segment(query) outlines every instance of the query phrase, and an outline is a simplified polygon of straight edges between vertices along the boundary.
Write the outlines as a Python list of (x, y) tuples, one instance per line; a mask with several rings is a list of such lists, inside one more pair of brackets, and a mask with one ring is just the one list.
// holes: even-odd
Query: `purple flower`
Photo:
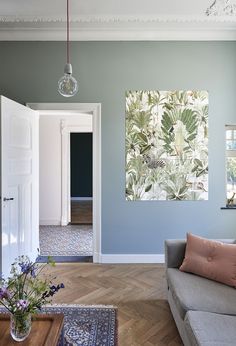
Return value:
[(32, 263), (27, 263), (21, 262), (23, 263), (19, 263), (19, 265), (21, 268), (21, 272), (27, 274), (30, 272), (31, 267)]
[(56, 291), (57, 289), (58, 288), (54, 285), (50, 286), (50, 288), (51, 291)]
[(52, 295), (59, 291), (60, 288), (64, 288), (65, 287), (63, 283), (60, 283), (62, 284), (57, 284), (59, 285), (55, 286), (56, 285), (50, 286), (50, 291), (52, 294), (50, 295)]
[(16, 304), (17, 309), (21, 311), (22, 311), (26, 310), (29, 304), (30, 303), (26, 300), (20, 299)]
[(35, 268), (33, 263), (31, 262), (22, 262), (18, 264), (21, 268), (21, 272), (25, 274), (26, 274), (30, 273), (33, 278), (37, 277), (36, 276)]
[(54, 295), (55, 293), (59, 291), (59, 289), (63, 288), (65, 287), (63, 283), (59, 284), (57, 286), (53, 285), (49, 287), (50, 290), (43, 293), (42, 298), (43, 299), (47, 298)]
[(0, 287), (0, 299), (8, 299), (10, 297), (10, 293), (6, 287), (2, 287), (1, 289)]

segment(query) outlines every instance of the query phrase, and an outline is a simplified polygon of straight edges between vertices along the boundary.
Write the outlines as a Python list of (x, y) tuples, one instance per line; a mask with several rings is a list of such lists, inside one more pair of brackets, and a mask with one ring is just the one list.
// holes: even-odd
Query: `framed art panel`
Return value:
[(126, 199), (130, 201), (136, 200), (208, 200), (208, 91), (126, 91)]

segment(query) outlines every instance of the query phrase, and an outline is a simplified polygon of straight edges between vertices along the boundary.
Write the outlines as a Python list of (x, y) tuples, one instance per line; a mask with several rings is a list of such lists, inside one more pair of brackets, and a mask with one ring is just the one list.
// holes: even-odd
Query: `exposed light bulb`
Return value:
[(58, 91), (62, 96), (67, 97), (71, 97), (75, 95), (78, 91), (78, 84), (76, 80), (72, 75), (72, 65), (68, 63), (65, 66), (64, 71), (64, 75), (59, 79), (58, 84)]

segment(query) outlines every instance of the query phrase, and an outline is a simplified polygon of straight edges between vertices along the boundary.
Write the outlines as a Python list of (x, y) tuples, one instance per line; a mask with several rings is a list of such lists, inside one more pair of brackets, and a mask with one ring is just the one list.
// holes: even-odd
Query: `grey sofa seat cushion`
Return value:
[(175, 268), (168, 268), (166, 273), (168, 286), (171, 290), (176, 306), (183, 320), (188, 310), (194, 310), (212, 312), (222, 314), (236, 315), (236, 289), (214, 281), (203, 278), (193, 274), (182, 272)]
[(236, 346), (236, 316), (230, 316), (211, 313), (199, 311), (188, 311), (185, 317), (184, 323), (186, 330), (187, 337), (190, 341), (190, 345), (193, 346)]

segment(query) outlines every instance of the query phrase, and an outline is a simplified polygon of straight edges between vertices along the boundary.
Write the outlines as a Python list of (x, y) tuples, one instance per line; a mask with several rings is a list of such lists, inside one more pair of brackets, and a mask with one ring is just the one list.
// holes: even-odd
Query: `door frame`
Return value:
[[(70, 115), (75, 115), (79, 113), (86, 113), (92, 115), (93, 150), (93, 263), (101, 263), (101, 104), (99, 103), (27, 103), (27, 106), (39, 112), (39, 115), (55, 115), (62, 114), (65, 119)], [(70, 133), (79, 129), (81, 133), (81, 126), (67, 126), (66, 121), (61, 121), (61, 128), (62, 150), (62, 194), (63, 195), (62, 202), (62, 213), (61, 224), (65, 225), (67, 221), (69, 222), (68, 216), (70, 211), (70, 198), (68, 198), (70, 190), (70, 172), (69, 143)], [(67, 164), (63, 164), (64, 161)], [(86, 130), (85, 126), (84, 130)]]

